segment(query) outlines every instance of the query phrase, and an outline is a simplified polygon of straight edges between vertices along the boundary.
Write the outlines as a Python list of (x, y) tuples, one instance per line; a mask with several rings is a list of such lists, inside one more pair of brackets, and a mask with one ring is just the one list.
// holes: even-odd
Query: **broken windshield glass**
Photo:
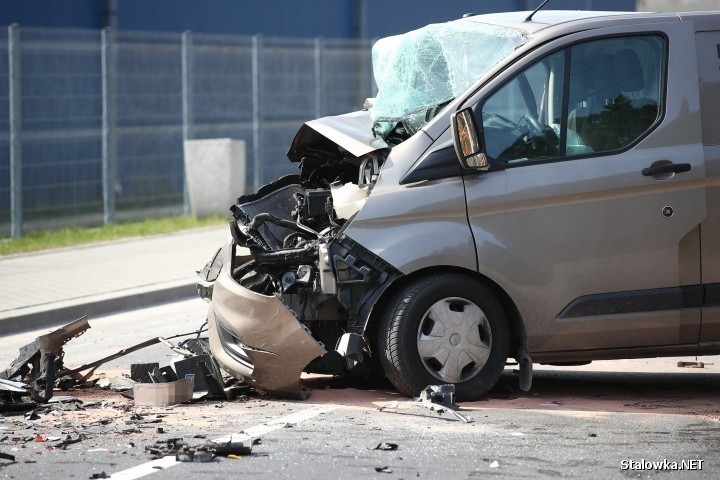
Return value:
[(478, 79), (527, 40), (526, 32), (506, 27), (481, 23), (469, 18), (442, 24), (432, 24), (407, 33), (381, 39), (373, 46), (372, 57), (375, 80), (379, 90), (372, 108), (373, 129), (376, 135), (384, 138), (401, 122), (409, 134), (413, 134), (428, 121), (428, 111), (449, 101), (467, 89)]

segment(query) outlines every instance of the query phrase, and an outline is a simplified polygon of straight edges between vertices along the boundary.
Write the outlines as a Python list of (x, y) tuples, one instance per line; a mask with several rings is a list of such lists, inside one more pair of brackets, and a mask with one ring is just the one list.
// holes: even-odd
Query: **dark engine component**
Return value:
[(305, 198), (305, 217), (308, 218), (320, 217), (325, 215), (327, 202), (331, 195), (330, 191), (325, 189), (319, 189), (317, 190), (307, 190)]
[[(304, 189), (301, 185), (291, 182), (299, 180), (297, 176), (287, 176), (264, 187), (256, 194), (240, 197), (235, 205), (231, 207), (234, 218), (239, 222), (248, 226), (258, 214), (269, 214), (276, 218), (294, 222), (290, 214), (296, 206), (297, 202), (295, 198), (295, 194), (303, 194)], [(275, 250), (283, 248), (285, 237), (296, 230), (264, 220), (255, 230), (260, 236), (269, 249)], [(260, 195), (265, 187), (270, 192), (262, 196)]]

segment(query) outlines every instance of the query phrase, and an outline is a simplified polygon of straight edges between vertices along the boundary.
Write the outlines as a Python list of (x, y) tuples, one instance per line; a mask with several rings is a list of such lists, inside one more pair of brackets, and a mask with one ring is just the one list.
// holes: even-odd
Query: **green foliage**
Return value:
[(200, 219), (190, 216), (170, 217), (117, 224), (117, 225), (90, 228), (76, 227), (51, 230), (42, 230), (31, 232), (19, 238), (0, 238), (0, 255), (5, 255), (92, 243), (169, 233), (184, 230), (225, 224), (231, 219), (218, 215)]

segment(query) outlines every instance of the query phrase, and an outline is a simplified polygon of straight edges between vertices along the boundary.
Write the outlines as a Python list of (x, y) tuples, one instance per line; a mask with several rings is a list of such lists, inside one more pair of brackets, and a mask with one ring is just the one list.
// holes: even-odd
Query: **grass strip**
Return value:
[(218, 225), (229, 222), (230, 218), (219, 215), (215, 215), (198, 219), (191, 216), (182, 216), (148, 219), (141, 221), (122, 223), (110, 226), (92, 227), (71, 227), (59, 229), (31, 231), (19, 238), (0, 238), (0, 256), (5, 255), (38, 251), (48, 249), (73, 246), (114, 240), (162, 234), (203, 227)]

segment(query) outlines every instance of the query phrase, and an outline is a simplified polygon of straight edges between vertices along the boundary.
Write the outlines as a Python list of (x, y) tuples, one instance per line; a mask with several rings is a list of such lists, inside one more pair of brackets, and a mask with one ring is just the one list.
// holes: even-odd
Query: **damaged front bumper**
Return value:
[[(237, 378), (267, 392), (295, 398), (303, 398), (299, 376), (310, 361), (327, 353), (326, 349), (312, 337), (307, 328), (299, 322), (293, 311), (288, 308), (278, 296), (256, 293), (236, 283), (231, 276), (230, 268), (223, 268), (212, 288), (212, 301), (208, 316), (208, 325), (211, 350), (217, 361)], [(232, 245), (226, 245), (222, 253), (225, 267), (231, 265)]]

